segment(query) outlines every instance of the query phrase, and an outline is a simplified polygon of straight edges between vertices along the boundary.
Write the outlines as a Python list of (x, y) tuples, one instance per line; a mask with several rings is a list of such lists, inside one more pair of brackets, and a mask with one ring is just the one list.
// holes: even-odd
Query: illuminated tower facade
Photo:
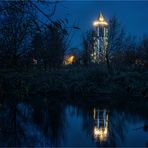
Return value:
[(95, 28), (96, 34), (94, 38), (94, 50), (92, 54), (92, 61), (95, 63), (105, 63), (106, 61), (106, 52), (108, 44), (108, 25), (107, 20), (106, 22), (101, 12), (100, 13), (100, 14), (98, 18), (93, 24)]

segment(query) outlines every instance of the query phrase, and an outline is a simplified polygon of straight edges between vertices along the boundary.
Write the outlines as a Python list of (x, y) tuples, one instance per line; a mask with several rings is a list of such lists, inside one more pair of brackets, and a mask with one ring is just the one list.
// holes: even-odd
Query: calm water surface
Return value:
[(85, 108), (68, 105), (64, 105), (60, 103), (54, 103), (49, 104), (45, 103), (41, 104), (40, 103), (34, 104), (23, 103), (19, 103), (15, 105), (5, 105), (0, 108), (0, 146), (57, 146), (68, 146), (72, 147), (85, 146), (91, 147), (108, 146), (148, 146), (148, 121), (145, 117), (139, 116), (137, 114), (119, 110), (99, 107), (95, 107)]

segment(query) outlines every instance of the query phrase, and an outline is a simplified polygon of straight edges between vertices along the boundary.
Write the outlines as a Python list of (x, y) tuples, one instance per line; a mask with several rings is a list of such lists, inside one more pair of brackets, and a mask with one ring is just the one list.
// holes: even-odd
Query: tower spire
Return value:
[(98, 20), (102, 22), (103, 20), (104, 22), (104, 18), (101, 11), (100, 10), (100, 14)]
[(101, 10), (100, 11), (100, 17), (103, 17)]

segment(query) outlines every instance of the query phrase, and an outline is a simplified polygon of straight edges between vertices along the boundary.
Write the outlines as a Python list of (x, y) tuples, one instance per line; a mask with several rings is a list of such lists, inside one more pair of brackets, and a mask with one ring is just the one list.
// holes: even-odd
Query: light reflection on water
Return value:
[(64, 105), (60, 103), (53, 102), (52, 104), (45, 104), (45, 103), (38, 105), (34, 104), (20, 103), (15, 106), (6, 105), (0, 112), (0, 146), (65, 146), (86, 146), (90, 147), (101, 146), (146, 146), (148, 141), (148, 131), (147, 124), (148, 126), (148, 121), (145, 117), (141, 117), (136, 114), (133, 114), (127, 111), (121, 111), (114, 109), (95, 107), (83, 107)]
[(94, 108), (93, 115), (95, 125), (94, 123), (94, 131), (93, 129), (94, 138), (97, 140), (95, 141), (100, 141), (100, 143), (107, 140), (108, 134), (109, 134), (108, 129), (108, 113), (105, 109), (101, 110)]

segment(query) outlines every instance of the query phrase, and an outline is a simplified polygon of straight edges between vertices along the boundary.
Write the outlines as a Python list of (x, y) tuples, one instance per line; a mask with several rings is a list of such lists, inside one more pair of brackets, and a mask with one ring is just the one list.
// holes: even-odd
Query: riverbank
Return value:
[[(23, 100), (27, 98), (35, 97), (39, 97), (39, 96), (48, 98), (55, 97), (60, 97), (65, 98), (69, 101), (93, 103), (101, 102), (105, 103), (106, 101), (108, 104), (117, 103), (129, 102), (132, 100), (136, 101), (141, 99), (148, 100), (148, 71), (144, 70), (144, 71), (129, 70), (125, 71), (116, 71), (112, 73), (108, 73), (107, 69), (104, 67), (94, 66), (96, 67), (75, 67), (71, 68), (54, 69), (47, 71), (43, 71), (33, 70), (29, 72), (20, 72), (5, 70), (1, 70), (0, 75), (0, 89), (1, 91), (0, 96), (3, 101), (8, 98), (12, 98), (18, 100)], [(69, 98), (74, 98), (72, 100)]]

